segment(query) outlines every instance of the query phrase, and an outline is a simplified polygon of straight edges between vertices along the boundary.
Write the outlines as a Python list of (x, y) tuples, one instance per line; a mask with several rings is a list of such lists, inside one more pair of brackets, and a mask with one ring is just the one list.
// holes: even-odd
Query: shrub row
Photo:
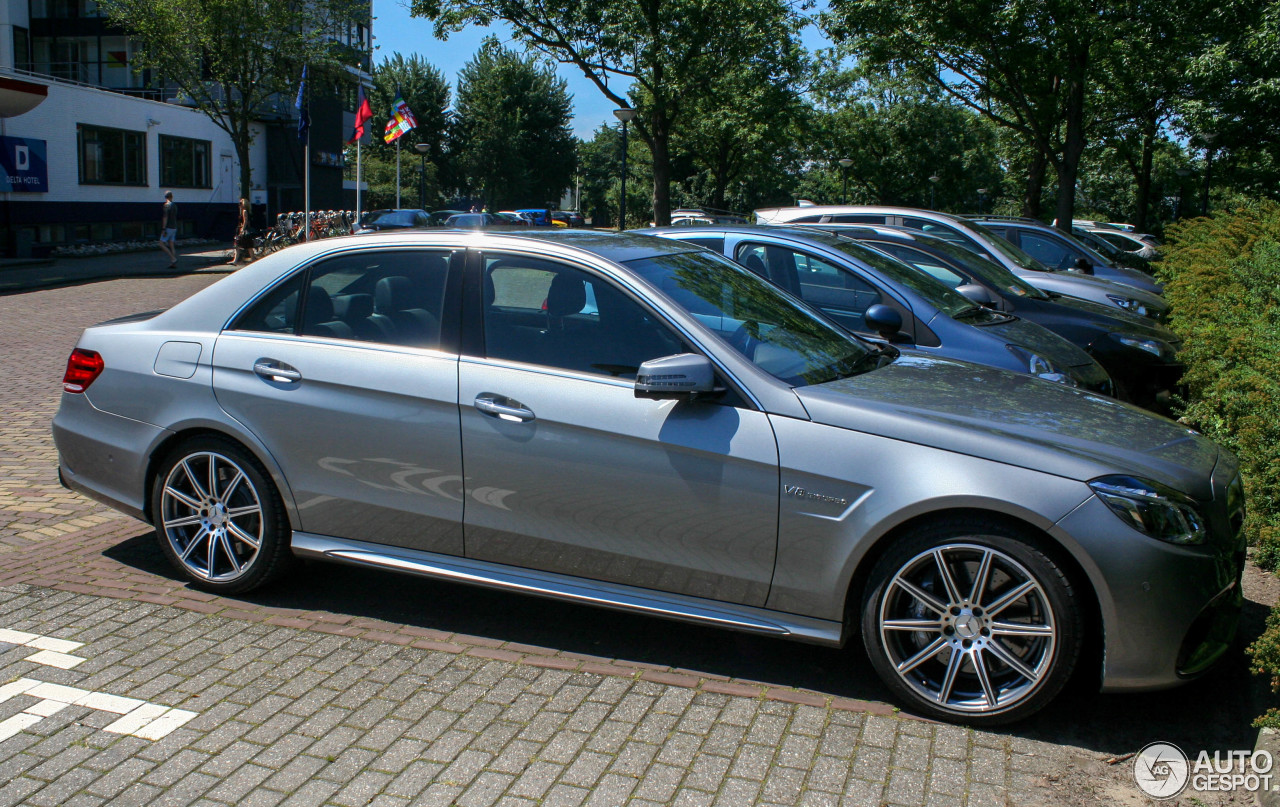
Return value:
[[(1187, 367), (1184, 381), (1188, 391), (1181, 410), (1185, 421), (1237, 454), (1241, 461), (1249, 509), (1245, 527), (1258, 565), (1274, 571), (1280, 564), (1280, 204), (1259, 201), (1246, 203), (1227, 213), (1178, 223), (1167, 231), (1169, 245), (1157, 271), (1171, 306), (1171, 326), (1183, 341), (1180, 355)], [(1280, 614), (1279, 610), (1268, 619), (1265, 631), (1249, 649), (1255, 672), (1271, 676), (1273, 689), (1280, 689)], [(1280, 726), (1280, 712), (1272, 708), (1257, 724)]]

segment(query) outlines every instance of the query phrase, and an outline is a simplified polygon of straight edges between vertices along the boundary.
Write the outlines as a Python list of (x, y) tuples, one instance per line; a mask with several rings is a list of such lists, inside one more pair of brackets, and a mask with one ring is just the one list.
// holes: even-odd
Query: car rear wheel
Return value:
[(288, 527), (279, 495), (259, 462), (236, 444), (224, 439), (209, 437), (187, 441), (167, 456), (156, 476), (152, 494), (152, 510), (160, 544), (167, 557), (194, 586), (214, 593), (238, 593), (260, 586), (284, 572), (290, 560)]
[(975, 724), (1009, 723), (1030, 716), (1057, 695), (1071, 675), (1080, 652), (1082, 626), (1076, 592), (1058, 564), (1026, 538), (998, 524), (969, 522), (928, 526), (896, 542), (874, 567), (862, 615), (864, 645), (879, 676), (911, 709), (932, 718)]

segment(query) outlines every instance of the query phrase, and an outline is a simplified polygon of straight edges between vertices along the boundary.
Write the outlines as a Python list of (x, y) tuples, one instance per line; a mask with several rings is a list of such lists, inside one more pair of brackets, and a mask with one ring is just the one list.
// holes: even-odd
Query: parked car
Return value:
[(1155, 245), (1146, 241), (1134, 234), (1121, 231), (1103, 228), (1088, 228), (1083, 231), (1096, 238), (1104, 241), (1123, 251), (1134, 254), (1148, 261), (1153, 260), (1159, 257), (1159, 251)]
[(1101, 254), (1115, 265), (1133, 268), (1151, 274), (1151, 262), (1133, 253), (1123, 251), (1109, 242), (1098, 237), (1094, 232), (1073, 228), (1073, 236), (1080, 241)]
[(643, 232), (705, 246), (739, 263), (821, 311), (845, 329), (871, 338), (877, 335), (896, 344), (913, 346), (925, 353), (973, 362), (1111, 394), (1113, 385), (1105, 370), (1083, 350), (1037, 325), (980, 306), (933, 277), (880, 252), (827, 233), (784, 228), (730, 226), (657, 228)]
[(399, 229), (420, 228), (434, 226), (430, 215), (425, 210), (417, 209), (383, 209), (364, 213), (361, 217), (359, 226), (353, 231), (357, 234), (367, 233), (391, 229)]
[(553, 226), (554, 221), (551, 215), (551, 211), (545, 208), (522, 208), (515, 211), (520, 215), (526, 218), (532, 226)]
[(445, 209), (432, 212), (431, 217), (432, 224), (436, 226), (444, 226), (446, 221), (453, 216), (467, 212), (468, 211), (449, 209)]
[(452, 228), (479, 229), (497, 226), (507, 226), (511, 223), (504, 218), (490, 213), (464, 213), (449, 217), (445, 222), (445, 226)]
[(755, 210), (757, 222), (767, 224), (833, 223), (887, 225), (919, 230), (954, 242), (989, 258), (1040, 289), (1116, 307), (1156, 319), (1161, 319), (1169, 307), (1161, 296), (1133, 287), (1089, 276), (1077, 271), (1059, 271), (1046, 266), (1006, 240), (965, 218), (935, 211), (877, 206), (809, 206)]
[[(1027, 376), (867, 343), (732, 261), (676, 240), (575, 231), (478, 232), (430, 230), (315, 241), (267, 256), (171, 308), (88, 327), (70, 355), (53, 432), (65, 485), (155, 526), (161, 550), (191, 586), (224, 594), (246, 592), (284, 574), (295, 556), (358, 565), (834, 646), (859, 635), (873, 666), (905, 708), (944, 720), (991, 724), (1024, 718), (1053, 699), (1075, 672), (1110, 692), (1172, 686), (1201, 675), (1229, 650), (1241, 603), (1243, 497), (1236, 459), (1193, 430), (1102, 396)], [(583, 314), (589, 286), (598, 309)]]
[(530, 226), (530, 222), (525, 218), (514, 211), (498, 211), (495, 215), (504, 219), (504, 223), (514, 226)]
[(969, 218), (985, 229), (1011, 242), (1051, 269), (1063, 270), (1077, 268), (1095, 277), (1134, 287), (1153, 294), (1163, 294), (1163, 288), (1149, 274), (1138, 269), (1118, 266), (1101, 254), (1068, 233), (1034, 220), (1007, 217), (971, 216)]
[[(974, 300), (1046, 328), (1087, 351), (1112, 377), (1118, 398), (1165, 414), (1174, 392), (1178, 391), (1184, 368), (1176, 355), (1182, 343), (1172, 331), (1148, 318), (1130, 314), (1112, 307), (1042, 291), (1000, 266), (946, 240), (908, 229), (854, 225), (808, 225), (872, 246), (922, 270)], [(975, 294), (971, 286), (980, 287), (982, 293)]]

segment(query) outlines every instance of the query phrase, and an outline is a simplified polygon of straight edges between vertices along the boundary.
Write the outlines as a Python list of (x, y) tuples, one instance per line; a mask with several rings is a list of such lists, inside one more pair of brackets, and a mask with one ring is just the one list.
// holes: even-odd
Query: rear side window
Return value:
[(835, 214), (825, 217), (825, 220), (830, 223), (850, 223), (873, 224), (886, 224), (886, 215), (858, 214)]
[(950, 227), (933, 221), (910, 217), (903, 217), (903, 226), (930, 234), (955, 244), (962, 245), (967, 244), (967, 238), (958, 231)]
[(232, 330), (288, 334), (294, 334), (296, 327), (300, 296), (304, 273), (297, 273), (271, 290), (240, 316), (232, 326)]
[(695, 237), (693, 238), (681, 238), (683, 242), (700, 246), (709, 249), (718, 253), (723, 254), (725, 243), (725, 237)]

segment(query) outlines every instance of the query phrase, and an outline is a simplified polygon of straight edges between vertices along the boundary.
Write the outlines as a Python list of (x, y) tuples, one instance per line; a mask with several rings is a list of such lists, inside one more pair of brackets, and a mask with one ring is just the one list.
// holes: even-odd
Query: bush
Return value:
[[(1158, 270), (1172, 308), (1171, 326), (1183, 341), (1181, 356), (1187, 368), (1184, 380), (1188, 390), (1182, 413), (1185, 421), (1235, 452), (1240, 459), (1249, 507), (1245, 527), (1257, 564), (1274, 571), (1280, 563), (1280, 362), (1280, 205), (1270, 202), (1250, 202), (1227, 214), (1179, 223), (1168, 230), (1170, 246)], [(1280, 614), (1279, 610), (1268, 619), (1266, 629), (1250, 648), (1254, 672), (1271, 676), (1273, 689), (1280, 689)], [(1280, 726), (1280, 713), (1272, 709), (1257, 724)]]

